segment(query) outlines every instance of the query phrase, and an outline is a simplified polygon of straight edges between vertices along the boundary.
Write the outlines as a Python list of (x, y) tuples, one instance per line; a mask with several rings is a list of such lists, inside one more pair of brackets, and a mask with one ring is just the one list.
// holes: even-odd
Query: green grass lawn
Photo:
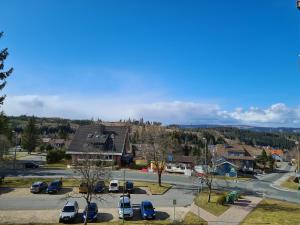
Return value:
[(159, 195), (163, 194), (167, 191), (173, 186), (169, 184), (162, 184), (162, 186), (160, 186), (156, 183), (150, 182), (143, 182), (138, 181), (134, 182), (134, 184), (136, 187), (145, 187), (149, 188), (150, 192), (154, 195)]
[(195, 214), (191, 212), (188, 212), (185, 217), (182, 223), (184, 224), (193, 225), (207, 225), (208, 223), (206, 221), (199, 217)]
[(248, 181), (253, 179), (253, 177), (249, 176), (240, 176), (236, 178), (236, 177), (219, 176), (218, 176), (213, 177), (216, 179), (220, 179), (224, 180), (233, 181), (237, 179), (237, 180), (242, 181)]
[(299, 225), (300, 223), (300, 205), (295, 204), (277, 200), (268, 199), (264, 199), (245, 219), (241, 224), (243, 225), (254, 224), (261, 224), (282, 225)]
[(281, 184), (281, 186), (289, 189), (298, 190), (299, 184), (294, 182), (294, 178), (296, 177), (291, 176), (293, 177), (289, 177), (289, 179), (285, 181)]
[(218, 197), (222, 195), (222, 193), (216, 192), (213, 191), (211, 195), (211, 202), (208, 203), (207, 201), (208, 197), (208, 191), (202, 191), (195, 199), (195, 204), (200, 207), (217, 216), (218, 216), (224, 213), (230, 206), (228, 205), (222, 205), (217, 203), (217, 201)]
[[(22, 188), (29, 188), (32, 184), (33, 183), (37, 181), (43, 181), (49, 183), (55, 179), (51, 178), (14, 178), (9, 177), (5, 178), (4, 183), (0, 184), (0, 187)], [(162, 184), (161, 188), (157, 183), (149, 182), (143, 182), (137, 181), (133, 183), (135, 187), (148, 187), (151, 193), (156, 195), (163, 194), (167, 191), (173, 186), (169, 184)], [(78, 187), (80, 183), (80, 181), (76, 179), (68, 178), (63, 178), (63, 186), (66, 187)], [(124, 182), (120, 182), (120, 186), (122, 186)], [(105, 184), (108, 185), (108, 182)]]

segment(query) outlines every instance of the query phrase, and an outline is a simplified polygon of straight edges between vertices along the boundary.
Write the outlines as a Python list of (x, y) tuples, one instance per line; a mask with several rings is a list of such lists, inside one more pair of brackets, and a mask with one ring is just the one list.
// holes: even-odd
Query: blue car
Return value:
[(141, 204), (140, 210), (141, 214), (141, 217), (144, 219), (155, 219), (156, 213), (155, 214), (155, 209), (150, 201), (143, 201)]
[(54, 180), (56, 181), (52, 181), (48, 187), (46, 191), (48, 194), (58, 193), (59, 191), (62, 187), (62, 182), (59, 180)]
[[(83, 212), (82, 217), (83, 215), (83, 221), (85, 221), (87, 217), (87, 220), (87, 221), (92, 222), (93, 222), (97, 221), (98, 209), (97, 204), (93, 202), (91, 203), (87, 206)], [(88, 214), (87, 212), (88, 210)]]

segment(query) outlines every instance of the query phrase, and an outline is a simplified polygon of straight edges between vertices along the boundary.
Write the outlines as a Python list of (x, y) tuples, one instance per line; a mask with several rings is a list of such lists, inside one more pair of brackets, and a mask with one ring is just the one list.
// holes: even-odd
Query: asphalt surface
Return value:
[[(289, 201), (290, 202), (300, 203), (300, 192), (291, 192), (275, 189), (270, 185), (280, 178), (292, 168), (286, 163), (285, 163), (283, 167), (275, 173), (260, 176), (258, 179), (253, 179), (246, 181), (237, 181), (239, 182), (220, 180), (215, 179), (214, 184), (214, 188), (229, 190), (237, 190), (243, 193), (255, 195), (261, 197), (266, 197)], [(175, 187), (166, 194), (166, 198), (161, 196), (157, 197), (153, 196), (153, 200), (160, 206), (168, 206), (171, 201), (177, 197), (179, 199), (183, 199), (181, 205), (182, 206), (190, 204), (195, 193), (199, 186), (197, 179), (193, 177), (188, 177), (183, 175), (163, 174), (162, 177), (162, 182), (173, 184)], [(22, 169), (14, 171), (7, 171), (10, 176), (31, 177), (69, 177), (76, 176), (73, 170), (69, 169)], [(138, 171), (126, 170), (126, 180), (141, 181), (157, 181), (157, 175), (154, 173), (143, 173)], [(123, 179), (123, 171), (114, 171), (110, 174), (112, 179)], [(54, 200), (48, 204), (50, 208), (62, 203), (64, 201), (59, 198), (53, 197)], [(41, 197), (32, 199), (33, 205), (38, 205), (38, 201), (46, 200), (49, 201), (48, 197)], [(10, 205), (16, 207), (16, 203), (10, 203), (5, 206), (1, 196), (0, 203), (0, 209), (6, 208)], [(21, 201), (23, 199), (19, 198), (18, 202), (21, 208), (26, 205), (27, 208), (30, 207), (27, 200)], [(137, 203), (149, 196), (137, 195), (136, 199)], [(108, 201), (113, 203), (107, 205), (112, 207), (112, 206), (117, 204), (113, 199)], [(65, 196), (61, 196), (62, 199)]]
[[(29, 192), (29, 188), (18, 188), (18, 191), (12, 190), (8, 190), (6, 194), (1, 195), (0, 206), (0, 210), (30, 210), (61, 209), (67, 200), (66, 195), (73, 190), (70, 188), (65, 188), (61, 190), (59, 194), (50, 195), (45, 193), (37, 194), (33, 194)], [(137, 190), (137, 194), (132, 194), (131, 197), (132, 204), (138, 207), (142, 201), (146, 200), (150, 200), (155, 207), (172, 207), (173, 199), (176, 199), (177, 203), (177, 207), (185, 207), (189, 206), (192, 202), (195, 196), (196, 192), (192, 190), (189, 190), (173, 188), (163, 195), (155, 195), (147, 194), (147, 191), (141, 189)], [(121, 194), (115, 193), (113, 194), (103, 194), (97, 195), (100, 197), (94, 200), (100, 208), (117, 208), (118, 202)], [(78, 201), (79, 205), (83, 208), (86, 204), (83, 198), (68, 198), (73, 199)]]

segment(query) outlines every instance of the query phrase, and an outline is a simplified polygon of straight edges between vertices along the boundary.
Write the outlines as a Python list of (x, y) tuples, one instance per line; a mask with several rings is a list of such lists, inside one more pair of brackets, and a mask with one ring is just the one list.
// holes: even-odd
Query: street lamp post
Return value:
[(204, 151), (205, 156), (204, 161), (206, 166), (207, 164), (207, 146), (206, 148), (207, 142), (207, 140), (204, 136), (202, 139), (204, 142), (205, 147), (204, 145), (205, 148)]
[(13, 168), (15, 171), (16, 167), (16, 156), (17, 142), (17, 138), (16, 133), (17, 132), (13, 131), (12, 130), (13, 138), (15, 138), (15, 142), (14, 145), (15, 143), (14, 150), (14, 157)]

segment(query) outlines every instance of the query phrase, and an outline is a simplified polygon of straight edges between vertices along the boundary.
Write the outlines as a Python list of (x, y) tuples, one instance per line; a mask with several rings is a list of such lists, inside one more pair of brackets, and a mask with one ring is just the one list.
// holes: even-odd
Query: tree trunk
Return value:
[(208, 186), (209, 190), (208, 199), (208, 203), (211, 202), (211, 189), (212, 189), (211, 185)]
[(158, 172), (158, 182), (159, 186), (163, 186), (161, 184), (161, 176), (162, 174), (159, 170)]

